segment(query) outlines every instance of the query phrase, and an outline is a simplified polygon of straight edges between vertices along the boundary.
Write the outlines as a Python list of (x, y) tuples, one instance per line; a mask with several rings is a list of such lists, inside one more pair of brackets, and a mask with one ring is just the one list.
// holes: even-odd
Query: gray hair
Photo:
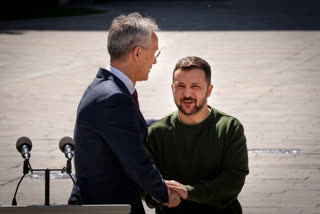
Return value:
[(139, 13), (131, 13), (127, 15), (121, 15), (115, 18), (112, 22), (111, 26), (109, 30), (108, 39), (108, 51), (110, 55), (111, 59), (116, 58), (121, 58), (126, 56), (135, 47), (142, 44), (146, 43), (146, 41), (150, 41), (152, 32), (159, 29), (154, 19), (150, 18), (146, 18), (142, 17)]

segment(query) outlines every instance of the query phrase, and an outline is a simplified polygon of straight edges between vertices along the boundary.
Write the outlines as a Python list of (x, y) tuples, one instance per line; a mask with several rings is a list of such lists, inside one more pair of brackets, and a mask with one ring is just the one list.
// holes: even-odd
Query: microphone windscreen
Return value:
[(26, 145), (28, 146), (30, 151), (31, 151), (32, 147), (32, 143), (30, 139), (27, 137), (23, 136), (19, 138), (16, 143), (16, 148), (20, 153), (20, 150), (21, 146), (25, 144)]
[(68, 136), (64, 137), (60, 140), (59, 145), (60, 150), (64, 153), (64, 146), (68, 144), (72, 146), (74, 149), (75, 145), (75, 144), (72, 138), (70, 137), (66, 137)]

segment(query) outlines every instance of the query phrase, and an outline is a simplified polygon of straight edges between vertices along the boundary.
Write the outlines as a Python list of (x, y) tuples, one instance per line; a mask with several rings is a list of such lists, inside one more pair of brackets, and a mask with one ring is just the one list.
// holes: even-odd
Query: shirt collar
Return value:
[(123, 73), (121, 71), (110, 65), (107, 68), (108, 72), (109, 71), (123, 82), (131, 94), (133, 94), (136, 89), (135, 88), (132, 81)]

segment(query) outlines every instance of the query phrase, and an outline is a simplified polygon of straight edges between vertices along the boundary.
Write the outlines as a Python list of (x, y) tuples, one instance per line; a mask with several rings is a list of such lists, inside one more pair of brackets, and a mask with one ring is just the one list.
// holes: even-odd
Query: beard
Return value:
[(188, 98), (184, 97), (185, 98), (180, 99), (180, 103), (183, 103), (185, 101), (193, 101), (195, 104), (194, 108), (189, 112), (186, 112), (183, 108), (181, 104), (179, 105), (176, 101), (176, 106), (177, 106), (181, 113), (183, 113), (183, 114), (188, 116), (193, 115), (200, 111), (205, 106), (207, 99), (205, 95), (201, 100), (199, 104), (197, 106), (197, 99), (192, 98)]

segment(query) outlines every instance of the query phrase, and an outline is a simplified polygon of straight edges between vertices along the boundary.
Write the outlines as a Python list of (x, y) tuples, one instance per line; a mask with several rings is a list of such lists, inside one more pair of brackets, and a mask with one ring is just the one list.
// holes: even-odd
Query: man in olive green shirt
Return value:
[[(182, 201), (177, 201), (169, 207), (157, 206), (156, 212), (161, 214), (174, 213), (190, 213), (209, 214), (221, 213), (225, 214), (242, 213), (242, 209), (237, 197), (243, 187), (246, 176), (249, 172), (248, 165), (248, 156), (243, 126), (238, 120), (207, 105), (207, 99), (210, 95), (212, 90), (210, 65), (204, 60), (198, 57), (185, 57), (176, 64), (173, 75), (172, 91), (178, 110), (152, 124), (149, 128), (146, 144), (146, 150), (163, 176), (169, 189), (178, 193)], [(146, 200), (150, 206), (156, 206), (153, 202)]]

